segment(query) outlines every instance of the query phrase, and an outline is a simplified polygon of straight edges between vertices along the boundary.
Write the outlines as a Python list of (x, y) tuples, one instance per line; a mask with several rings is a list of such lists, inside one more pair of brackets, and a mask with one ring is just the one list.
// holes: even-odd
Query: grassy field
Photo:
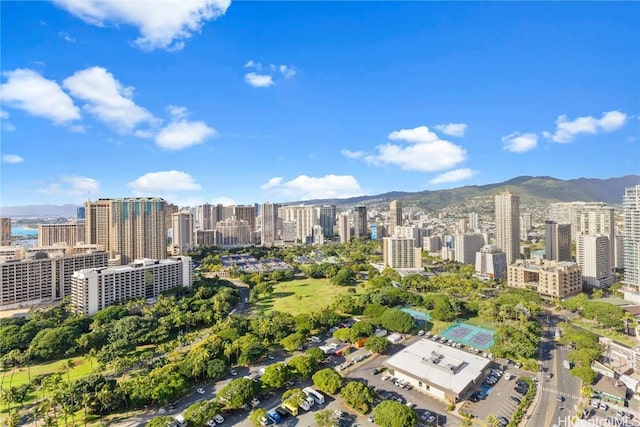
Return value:
[[(68, 373), (68, 377), (72, 381), (85, 376), (89, 374), (92, 370), (90, 361), (81, 356), (63, 359), (52, 362), (39, 364), (30, 367), (26, 367), (16, 370), (12, 378), (12, 370), (2, 371), (0, 374), (3, 387), (7, 387), (11, 379), (11, 386), (18, 386), (29, 382), (29, 378), (33, 378), (39, 375), (58, 372), (62, 373), (64, 378), (67, 379), (67, 368), (63, 366), (67, 360), (73, 360), (75, 365)], [(93, 360), (93, 367), (96, 368), (96, 362)]]
[(335, 297), (348, 292), (349, 287), (338, 286), (331, 284), (329, 279), (317, 279), (308, 278), (278, 283), (274, 286), (274, 292), (268, 297), (260, 299), (256, 304), (256, 308), (262, 312), (269, 312), (273, 310), (290, 313), (294, 315), (316, 311), (331, 304)]

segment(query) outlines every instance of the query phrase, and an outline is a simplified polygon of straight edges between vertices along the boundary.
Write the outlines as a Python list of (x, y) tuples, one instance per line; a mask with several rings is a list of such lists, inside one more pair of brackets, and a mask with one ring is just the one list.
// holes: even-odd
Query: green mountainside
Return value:
[(477, 186), (467, 186), (443, 190), (415, 192), (392, 192), (371, 196), (363, 196), (344, 199), (332, 199), (307, 201), (304, 203), (333, 203), (340, 206), (361, 204), (366, 205), (376, 205), (385, 204), (394, 199), (402, 200), (409, 204), (415, 204), (427, 209), (436, 210), (466, 200), (488, 198), (506, 189), (520, 195), (521, 201), (525, 203), (541, 203), (583, 201), (603, 202), (610, 204), (621, 204), (624, 188), (640, 184), (640, 175), (629, 175), (627, 176), (604, 179), (586, 178), (563, 180), (546, 176), (533, 177), (529, 176), (520, 176), (504, 182)]

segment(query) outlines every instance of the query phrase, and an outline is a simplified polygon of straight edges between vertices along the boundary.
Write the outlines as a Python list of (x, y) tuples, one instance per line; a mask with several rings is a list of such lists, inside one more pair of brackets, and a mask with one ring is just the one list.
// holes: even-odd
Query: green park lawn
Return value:
[[(92, 370), (90, 361), (81, 356), (78, 356), (46, 363), (39, 364), (15, 370), (12, 378), (12, 369), (4, 371), (0, 371), (0, 376), (3, 387), (8, 387), (10, 380), (12, 386), (18, 386), (29, 382), (29, 378), (33, 378), (39, 375), (49, 374), (58, 372), (62, 374), (65, 379), (67, 379), (67, 368), (63, 366), (67, 360), (73, 360), (75, 364), (74, 368), (69, 370), (68, 374), (69, 380), (75, 380), (89, 374)], [(96, 368), (96, 363), (94, 359), (92, 367)]]
[(289, 313), (293, 315), (315, 311), (328, 306), (332, 303), (336, 296), (347, 293), (350, 287), (333, 285), (329, 279), (320, 279), (307, 278), (290, 281), (280, 282), (274, 285), (274, 291), (270, 296), (261, 298), (254, 306), (264, 314), (273, 310)]

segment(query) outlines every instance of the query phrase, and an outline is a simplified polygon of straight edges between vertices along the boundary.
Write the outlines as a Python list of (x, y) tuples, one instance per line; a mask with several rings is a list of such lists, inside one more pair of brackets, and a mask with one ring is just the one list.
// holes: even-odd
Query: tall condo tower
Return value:
[(261, 234), (261, 244), (264, 246), (273, 246), (277, 238), (278, 210), (278, 205), (276, 204), (267, 202), (262, 204), (260, 210)]
[(635, 291), (640, 290), (640, 185), (626, 188), (623, 198), (624, 232), (624, 283), (634, 288)]
[(395, 230), (396, 226), (401, 226), (403, 223), (403, 209), (402, 202), (398, 200), (394, 200), (390, 202), (390, 212), (389, 233), (390, 237), (395, 235)]
[(125, 265), (140, 258), (167, 259), (167, 229), (166, 214), (168, 210), (167, 203), (163, 198), (120, 198), (118, 199), (99, 199), (93, 202), (88, 200), (85, 204), (85, 210), (86, 214), (85, 227), (86, 238), (84, 243), (103, 245), (109, 254), (109, 258), (113, 259), (120, 257), (120, 264)]
[(571, 224), (559, 224), (554, 221), (548, 220), (545, 223), (545, 259), (556, 261), (572, 261), (571, 246), (572, 242), (571, 235)]
[(366, 238), (368, 235), (367, 212), (366, 206), (356, 206), (354, 209), (353, 223), (354, 225), (353, 236), (360, 238)]
[(192, 213), (188, 211), (180, 211), (182, 212), (175, 213), (171, 215), (172, 241), (172, 246), (174, 255), (181, 255), (194, 248), (194, 217)]
[(508, 191), (495, 195), (495, 212), (496, 234), (496, 244), (505, 252), (507, 263), (510, 264), (520, 257), (520, 221), (519, 196), (515, 195)]

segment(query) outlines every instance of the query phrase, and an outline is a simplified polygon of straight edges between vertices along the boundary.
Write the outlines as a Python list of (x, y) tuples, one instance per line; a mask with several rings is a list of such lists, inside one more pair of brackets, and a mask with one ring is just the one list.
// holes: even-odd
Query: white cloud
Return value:
[(254, 72), (250, 72), (245, 75), (245, 81), (252, 86), (257, 87), (271, 87), (274, 83), (273, 79), (270, 75), (262, 74), (258, 74)]
[(72, 196), (79, 196), (86, 197), (91, 193), (96, 194), (99, 190), (99, 182), (92, 178), (74, 175), (64, 176), (58, 180), (51, 183), (46, 187), (36, 190), (40, 193), (47, 194), (62, 194)]
[(72, 37), (67, 33), (62, 31), (61, 30), (58, 34), (58, 36), (65, 40), (66, 42), (73, 43), (77, 40), (76, 39)]
[(171, 105), (166, 108), (174, 119), (182, 119), (186, 117), (188, 113), (186, 107), (182, 106)]
[(421, 126), (411, 129), (403, 129), (399, 131), (394, 131), (389, 134), (388, 137), (391, 140), (403, 140), (407, 142), (414, 143), (424, 143), (433, 142), (439, 140), (439, 138), (435, 133), (431, 132), (427, 126)]
[(389, 164), (398, 166), (404, 170), (410, 170), (430, 172), (448, 169), (453, 167), (466, 160), (466, 152), (463, 148), (448, 141), (441, 139), (426, 126), (422, 126), (412, 129), (404, 129), (389, 133), (389, 140), (400, 140), (410, 143), (409, 145), (399, 145), (390, 143), (379, 145), (377, 154), (370, 154), (363, 157), (364, 161), (376, 165), (382, 165)]
[(503, 149), (512, 152), (517, 153), (521, 153), (529, 151), (537, 147), (538, 137), (535, 133), (530, 133), (520, 134), (519, 132), (515, 132), (503, 137), (502, 136)]
[(133, 190), (136, 196), (140, 196), (154, 194), (172, 192), (200, 190), (201, 186), (195, 182), (193, 178), (187, 173), (181, 171), (171, 170), (167, 171), (151, 172), (139, 177), (135, 180), (128, 183), (127, 186)]
[[(327, 175), (323, 177), (310, 177), (305, 175), (301, 175), (290, 181), (284, 182), (280, 178), (277, 185), (273, 185), (269, 188), (279, 196), (297, 200), (323, 199), (326, 198), (342, 198), (358, 196), (363, 194), (358, 181), (352, 175)], [(273, 178), (266, 184), (274, 184), (278, 178)]]
[(296, 75), (297, 71), (294, 66), (281, 64), (282, 65), (271, 64), (264, 66), (260, 63), (253, 60), (248, 60), (244, 65), (245, 68), (255, 69), (255, 71), (245, 74), (245, 81), (249, 84), (255, 87), (269, 87), (275, 84), (274, 78), (278, 76), (278, 72), (286, 79), (292, 78)]
[(132, 87), (124, 87), (112, 74), (102, 67), (93, 67), (77, 72), (72, 76), (64, 80), (63, 85), (74, 97), (88, 102), (84, 108), (101, 120), (115, 128), (118, 132), (125, 133), (132, 132), (136, 126), (142, 123), (154, 124), (158, 122), (152, 114), (145, 109), (135, 104), (132, 99), (134, 90)]
[(357, 159), (361, 158), (366, 155), (366, 152), (362, 151), (353, 151), (346, 149), (341, 149), (341, 154), (346, 157), (352, 159)]
[(8, 81), (0, 86), (0, 98), (5, 105), (25, 111), (31, 115), (46, 118), (57, 124), (62, 124), (81, 119), (80, 110), (74, 105), (73, 101), (61, 88), (55, 81), (47, 80), (35, 71), (28, 69), (18, 69), (2, 73), (7, 77)]
[(156, 49), (179, 50), (184, 47), (184, 42), (194, 34), (200, 32), (205, 23), (224, 15), (231, 2), (230, 0), (166, 0), (144, 1), (81, 0), (53, 0), (57, 5), (89, 24), (100, 26), (126, 24), (137, 27), (141, 35), (134, 43), (143, 50), (150, 51)]
[(296, 75), (297, 72), (295, 68), (291, 66), (283, 65), (279, 65), (279, 70), (285, 78), (290, 78)]
[(283, 179), (283, 177), (273, 177), (266, 183), (261, 186), (261, 190), (266, 190), (274, 188), (280, 185)]
[(627, 114), (615, 110), (613, 111), (605, 112), (600, 119), (591, 116), (579, 117), (572, 121), (569, 121), (566, 115), (559, 116), (556, 121), (556, 129), (554, 133), (548, 132), (542, 132), (546, 138), (558, 143), (568, 143), (574, 141), (576, 136), (583, 133), (590, 134), (595, 134), (603, 132), (609, 132), (614, 131), (622, 127), (628, 119)]
[(216, 136), (218, 132), (201, 121), (191, 121), (181, 120), (176, 122), (171, 123), (162, 129), (156, 136), (155, 141), (157, 145), (166, 150), (179, 150), (202, 143), (206, 138)]
[(9, 117), (9, 113), (4, 110), (0, 110), (0, 119), (8, 119)]
[(477, 172), (472, 170), (468, 168), (458, 169), (449, 171), (441, 174), (430, 180), (430, 184), (437, 184), (455, 182), (463, 180), (468, 179), (474, 176)]
[(12, 154), (6, 154), (2, 156), (2, 162), (6, 163), (15, 164), (22, 163), (24, 160), (24, 158), (18, 155)]
[(450, 124), (435, 125), (435, 129), (447, 135), (457, 137), (462, 137), (466, 134), (467, 125), (463, 123), (448, 123)]

